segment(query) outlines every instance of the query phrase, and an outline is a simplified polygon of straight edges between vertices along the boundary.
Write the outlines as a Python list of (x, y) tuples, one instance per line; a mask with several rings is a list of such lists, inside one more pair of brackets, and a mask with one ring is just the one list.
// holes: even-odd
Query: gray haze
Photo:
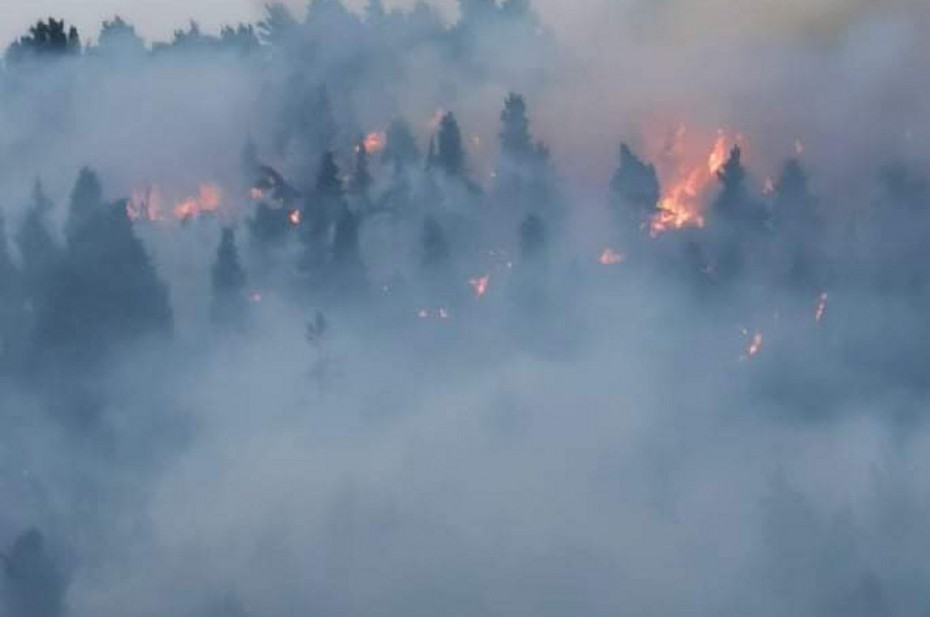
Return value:
[[(5, 75), (0, 100), (0, 205), (18, 266), (28, 262), (16, 232), (29, 220), (36, 177), (55, 205), (46, 215), (56, 244), (76, 256), (71, 190), (83, 165), (98, 171), (107, 202), (157, 187), (169, 209), (207, 184), (221, 189), (218, 214), (132, 222), (169, 299), (173, 317), (170, 337), (140, 337), (76, 361), (36, 352), (9, 370), (0, 348), (0, 554), (6, 558), (26, 529), (40, 528), (65, 583), (37, 582), (62, 591), (62, 609), (31, 613), (22, 607), (30, 589), (4, 560), (1, 617), (475, 617), (716, 616), (919, 617), (930, 613), (930, 427), (927, 422), (930, 361), (927, 182), (930, 166), (930, 80), (930, 8), (916, 0), (666, 0), (536, 0), (540, 21), (527, 39), (476, 26), (460, 56), (427, 44), (367, 48), (353, 21), (311, 34), (326, 44), (304, 48), (303, 34), (253, 56), (176, 49), (150, 56), (89, 56)], [(662, 143), (680, 125), (687, 125), (688, 153), (703, 165), (718, 129), (742, 144), (748, 191), (771, 212), (765, 178), (777, 178), (785, 158), (800, 156), (825, 223), (813, 250), (824, 277), (793, 286), (772, 273), (784, 269), (774, 222), (749, 239), (746, 271), (728, 288), (708, 268), (684, 274), (670, 264), (697, 244), (729, 240), (709, 209), (707, 226), (649, 238), (648, 228), (619, 224), (607, 204), (619, 145), (626, 141), (669, 180)], [(254, 169), (243, 171), (246, 146), (309, 197), (328, 150), (349, 181), (357, 164), (356, 139), (406, 117), (422, 156), (435, 136), (437, 111), (455, 111), (466, 143), (465, 178), (448, 178), (421, 161), (404, 171), (373, 157), (370, 194), (352, 194), (368, 296), (346, 300), (305, 273), (297, 231), (269, 251), (254, 238)], [(264, 15), (254, 1), (7, 0), (0, 40), (12, 40), (38, 17), (62, 16), (95, 41), (98, 22), (119, 12), (151, 43), (197, 19), (207, 32)], [(502, 103), (510, 91), (525, 94), (533, 136), (551, 147), (551, 191), (524, 201), (498, 186), (509, 165), (499, 143)], [(224, 227), (233, 228), (245, 274), (246, 328), (228, 330), (215, 324), (217, 247)], [(423, 219), (442, 222), (450, 255), (438, 283), (423, 273)], [(549, 227), (546, 260), (528, 258), (524, 214), (541, 216)], [(882, 171), (906, 164), (904, 197), (882, 194)], [(317, 104), (324, 83), (338, 131), (329, 136)], [(30, 301), (20, 306), (31, 336), (44, 306)], [(81, 292), (51, 283), (47, 295), (88, 302)], [(712, 177), (700, 199), (714, 203), (722, 191)], [(598, 264), (606, 248), (624, 253), (622, 263)], [(446, 27), (455, 23), (454, 6), (438, 3)], [(472, 293), (481, 276), (491, 277), (486, 296)], [(314, 329), (318, 311), (326, 315), (325, 336)]]

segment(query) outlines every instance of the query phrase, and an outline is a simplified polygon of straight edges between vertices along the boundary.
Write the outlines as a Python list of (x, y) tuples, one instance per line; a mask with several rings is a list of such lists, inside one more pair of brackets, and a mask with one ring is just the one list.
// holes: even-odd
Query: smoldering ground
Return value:
[(576, 11), (541, 1), (536, 16), (511, 3), (465, 2), (459, 23), (426, 7), (356, 17), (335, 2), (314, 2), (308, 14), (270, 9), (263, 26), (217, 34), (186, 27), (166, 46), (144, 46), (122, 26), (81, 45), (46, 46), (37, 36), (6, 56), (0, 117), (4, 205), (3, 324), (0, 473), (3, 609), (10, 617), (73, 615), (615, 614), (914, 615), (927, 612), (926, 308), (927, 89), (912, 76), (926, 70), (925, 8), (905, 2), (861, 9), (838, 3), (747, 11), (728, 3), (580, 3)]

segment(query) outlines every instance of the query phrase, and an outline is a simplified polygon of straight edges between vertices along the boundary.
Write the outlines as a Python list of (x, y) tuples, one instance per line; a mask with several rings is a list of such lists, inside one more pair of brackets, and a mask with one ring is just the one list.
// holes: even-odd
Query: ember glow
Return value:
[(291, 225), (294, 226), (300, 226), (302, 219), (302, 215), (300, 210), (295, 209), (290, 213), (288, 218)]
[[(758, 355), (761, 351), (763, 346), (764, 338), (763, 334), (759, 332), (755, 332), (751, 337), (744, 354), (741, 358), (742, 361), (750, 360)], [(744, 330), (744, 336), (749, 336), (749, 332)]]
[(473, 291), (475, 297), (479, 299), (485, 296), (488, 292), (490, 281), (490, 275), (470, 279), (469, 283)]
[(363, 141), (363, 146), (368, 154), (377, 154), (382, 152), (385, 147), (387, 138), (385, 132), (373, 132), (366, 135)]
[(828, 302), (829, 298), (828, 293), (824, 292), (819, 296), (815, 311), (815, 320), (818, 324), (822, 322), (825, 317), (828, 306)]
[(609, 266), (621, 264), (625, 261), (626, 257), (623, 253), (619, 252), (612, 248), (606, 248), (601, 254), (599, 261), (600, 265)]

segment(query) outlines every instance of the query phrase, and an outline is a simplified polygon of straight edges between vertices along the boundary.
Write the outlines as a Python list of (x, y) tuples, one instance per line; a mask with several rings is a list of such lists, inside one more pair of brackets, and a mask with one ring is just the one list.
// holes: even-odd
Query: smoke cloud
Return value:
[[(926, 81), (930, 12), (922, 2), (671, 0), (390, 3), (315, 2), (267, 6), (257, 3), (22, 5), (14, 9), (0, 84), (0, 498), (0, 611), (3, 617), (451, 615), (923, 615), (930, 604), (927, 391), (930, 291), (925, 237), (930, 228), (930, 86)], [(48, 13), (66, 19), (28, 33), (28, 25)]]

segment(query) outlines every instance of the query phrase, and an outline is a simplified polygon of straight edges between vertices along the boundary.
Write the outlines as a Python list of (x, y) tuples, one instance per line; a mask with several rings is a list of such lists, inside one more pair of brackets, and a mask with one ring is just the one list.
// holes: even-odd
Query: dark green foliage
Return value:
[(217, 252), (217, 256), (211, 271), (212, 291), (213, 295), (211, 313), (214, 323), (221, 325), (228, 325), (241, 324), (247, 310), (246, 283), (246, 274), (241, 264), (235, 240), (235, 231), (228, 227), (222, 230), (221, 240)]

